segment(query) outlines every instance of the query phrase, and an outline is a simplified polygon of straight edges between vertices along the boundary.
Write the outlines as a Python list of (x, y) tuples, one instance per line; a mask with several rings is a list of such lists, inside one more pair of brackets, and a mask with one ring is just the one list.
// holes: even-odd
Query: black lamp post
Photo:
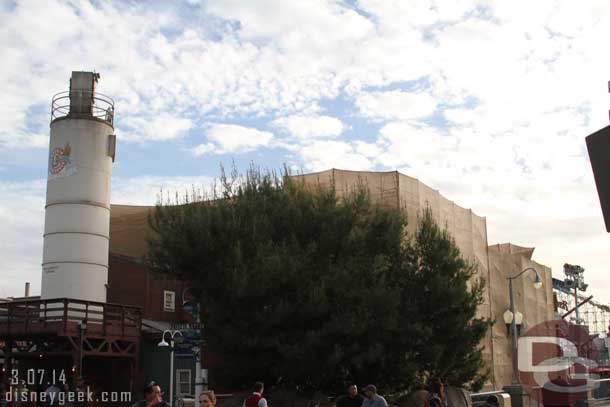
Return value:
[(531, 267), (527, 267), (516, 275), (507, 277), (509, 281), (510, 310), (513, 316), (511, 321), (512, 341), (512, 368), (513, 372), (512, 377), (512, 385), (520, 385), (518, 373), (517, 358), (517, 330), (515, 312), (515, 305), (513, 287), (513, 280), (519, 277), (528, 271), (532, 271), (535, 273), (534, 288), (539, 289), (542, 285), (542, 281), (537, 271)]

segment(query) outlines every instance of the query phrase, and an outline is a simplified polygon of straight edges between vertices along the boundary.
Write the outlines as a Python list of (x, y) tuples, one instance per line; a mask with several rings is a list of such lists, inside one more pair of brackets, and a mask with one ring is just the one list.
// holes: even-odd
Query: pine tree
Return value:
[(477, 277), (475, 265), (463, 259), (454, 240), (447, 231), (435, 223), (431, 210), (427, 208), (423, 213), (415, 236), (410, 242), (410, 250), (415, 261), (415, 269), (412, 282), (422, 295), (418, 305), (424, 336), (433, 338), (418, 350), (419, 367), (434, 376), (440, 377), (457, 386), (469, 383), (473, 388), (481, 387), (489, 373), (485, 366), (482, 354), (481, 342), (491, 325), (491, 320), (477, 316), (477, 309), (483, 302), (484, 286), (485, 282)]

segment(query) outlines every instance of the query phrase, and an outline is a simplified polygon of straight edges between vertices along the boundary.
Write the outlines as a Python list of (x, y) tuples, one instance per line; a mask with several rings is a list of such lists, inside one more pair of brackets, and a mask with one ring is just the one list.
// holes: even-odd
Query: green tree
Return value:
[(149, 221), (156, 236), (149, 241), (149, 261), (152, 269), (189, 282), (206, 312), (205, 319), (209, 346), (223, 358), (225, 379), (232, 386), (242, 386), (257, 378), (302, 390), (335, 390), (347, 381), (383, 383), (387, 389), (400, 390), (409, 388), (423, 369), (449, 377), (456, 383), (467, 383), (476, 377), (482, 364), (478, 344), (485, 332), (486, 321), (474, 319), (474, 312), (481, 301), (481, 285), (466, 286), (475, 269), (462, 260), (452, 240), (434, 224), (429, 213), (425, 215), (414, 239), (405, 239), (406, 219), (399, 211), (373, 205), (363, 185), (340, 199), (333, 187), (309, 190), (297, 180), (251, 169), (244, 179), (221, 177), (220, 191), (209, 199), (193, 196), (184, 198), (180, 205), (158, 205)]
[[(468, 384), (477, 391), (488, 377), (489, 371), (485, 366), (482, 352), (481, 341), (493, 322), (487, 318), (477, 316), (477, 309), (483, 303), (484, 281), (477, 277), (475, 265), (463, 259), (453, 238), (445, 229), (441, 229), (435, 222), (431, 210), (428, 208), (423, 211), (415, 236), (411, 238), (408, 251), (414, 266), (405, 274), (410, 279), (403, 287), (403, 301), (416, 302), (417, 311), (422, 317), (418, 326), (421, 337), (431, 339), (423, 343), (418, 343), (416, 357), (418, 368), (434, 376), (442, 377), (451, 384), (458, 386)], [(413, 290), (420, 294), (415, 298)]]

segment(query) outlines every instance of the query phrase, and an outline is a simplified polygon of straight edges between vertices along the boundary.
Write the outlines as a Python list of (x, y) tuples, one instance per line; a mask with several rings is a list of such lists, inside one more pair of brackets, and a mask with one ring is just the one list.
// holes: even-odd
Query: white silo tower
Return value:
[(72, 72), (69, 91), (53, 96), (51, 120), (47, 191), (46, 200), (41, 292), (41, 299), (68, 298), (102, 302), (106, 302), (106, 290), (108, 274), (110, 199), (112, 164), (114, 160), (116, 138), (113, 133), (114, 102), (109, 98), (94, 91), (100, 74), (89, 72)]

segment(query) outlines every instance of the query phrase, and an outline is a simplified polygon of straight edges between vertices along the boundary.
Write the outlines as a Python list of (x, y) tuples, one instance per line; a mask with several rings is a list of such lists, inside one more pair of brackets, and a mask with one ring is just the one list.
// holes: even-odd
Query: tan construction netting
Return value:
[[(483, 351), (493, 374), (487, 389), (498, 389), (511, 383), (511, 343), (502, 317), (509, 305), (508, 276), (513, 275), (528, 267), (534, 267), (539, 272), (544, 284), (542, 289), (536, 290), (533, 286), (533, 275), (527, 274), (514, 281), (516, 309), (523, 314), (523, 330), (545, 320), (553, 318), (553, 303), (551, 269), (535, 262), (531, 258), (534, 249), (507, 244), (488, 246), (486, 218), (474, 214), (472, 210), (460, 207), (420, 181), (397, 172), (358, 172), (333, 169), (317, 173), (294, 176), (311, 189), (328, 187), (333, 184), (341, 197), (361, 183), (369, 189), (372, 200), (382, 206), (398, 208), (407, 213), (409, 233), (413, 233), (417, 225), (417, 220), (425, 207), (429, 206), (438, 224), (450, 231), (463, 255), (477, 265), (478, 273), (487, 283), (484, 303), (479, 309), (479, 315), (495, 319), (496, 323), (483, 341)], [(145, 256), (147, 249), (146, 237), (151, 232), (146, 219), (153, 207), (143, 206), (111, 205), (110, 252), (138, 258)]]
[(534, 248), (524, 248), (509, 244), (488, 246), (486, 218), (476, 215), (469, 209), (463, 208), (444, 197), (440, 193), (417, 180), (397, 172), (361, 172), (332, 169), (325, 171), (296, 177), (312, 188), (334, 185), (340, 196), (352, 190), (358, 185), (364, 185), (369, 189), (372, 200), (387, 207), (397, 207), (406, 212), (409, 223), (407, 228), (409, 233), (413, 233), (423, 209), (430, 206), (436, 222), (451, 233), (463, 255), (477, 265), (478, 273), (487, 283), (484, 302), (479, 309), (479, 315), (493, 318), (496, 322), (482, 343), (484, 355), (492, 370), (492, 377), (487, 389), (500, 388), (511, 383), (512, 368), (511, 355), (511, 343), (503, 319), (503, 314), (509, 307), (508, 275), (514, 275), (527, 267), (535, 267), (543, 281), (543, 288), (536, 290), (533, 285), (533, 275), (526, 274), (514, 282), (516, 310), (523, 314), (523, 330), (553, 317), (553, 303), (551, 269), (531, 260)]

